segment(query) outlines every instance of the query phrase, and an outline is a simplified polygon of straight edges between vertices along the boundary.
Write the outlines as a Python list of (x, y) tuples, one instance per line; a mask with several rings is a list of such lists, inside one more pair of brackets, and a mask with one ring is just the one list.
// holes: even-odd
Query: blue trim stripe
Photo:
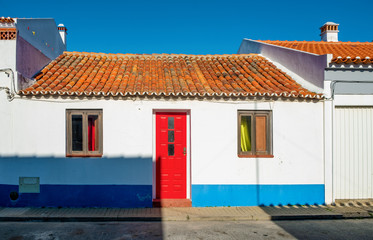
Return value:
[(309, 204), (323, 204), (325, 197), (325, 187), (321, 184), (306, 184), (302, 185), (192, 185), (192, 206), (196, 207), (221, 206), (258, 206), (263, 205), (268, 206), (273, 205), (302, 204), (300, 205)]
[(40, 185), (40, 193), (20, 193), (18, 200), (14, 201), (10, 200), (10, 192), (14, 191), (18, 193), (18, 185), (0, 185), (0, 206), (7, 207), (68, 207), (121, 207), (125, 208), (144, 207), (152, 207), (152, 185)]

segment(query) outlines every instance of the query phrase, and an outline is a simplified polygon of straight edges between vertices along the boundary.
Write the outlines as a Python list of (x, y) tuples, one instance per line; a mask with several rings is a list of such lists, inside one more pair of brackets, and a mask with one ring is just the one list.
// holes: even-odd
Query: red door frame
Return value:
[[(180, 115), (185, 117), (185, 128), (184, 126), (185, 134), (185, 146), (186, 150), (185, 163), (185, 170), (184, 174), (186, 179), (184, 184), (185, 192), (185, 196), (181, 199), (190, 199), (191, 193), (191, 171), (189, 143), (190, 139), (190, 110), (172, 110), (167, 109), (163, 110), (153, 110), (153, 131), (154, 135), (153, 153), (154, 151), (153, 160), (153, 199), (161, 198), (159, 190), (159, 179), (157, 167), (159, 167), (157, 160), (159, 156), (159, 152), (157, 150), (158, 142), (157, 144), (158, 139), (157, 134), (158, 129), (157, 128), (157, 116), (163, 114), (173, 115), (176, 116), (180, 116)], [(162, 199), (168, 199), (167, 197)]]

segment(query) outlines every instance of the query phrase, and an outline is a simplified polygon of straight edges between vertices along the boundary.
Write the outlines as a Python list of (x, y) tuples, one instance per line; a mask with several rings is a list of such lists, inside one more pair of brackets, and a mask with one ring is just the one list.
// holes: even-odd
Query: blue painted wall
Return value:
[[(54, 157), (0, 157), (0, 206), (7, 207), (23, 207), (27, 206), (34, 207), (135, 207), (152, 207), (152, 159), (140, 157), (128, 157), (76, 158)], [(18, 192), (19, 177), (40, 177), (40, 193), (19, 193), (19, 200), (13, 201), (10, 198), (11, 191)]]
[[(0, 157), (0, 206), (7, 207), (23, 207), (27, 206), (44, 207), (152, 207), (152, 159), (139, 157), (131, 158), (122, 157), (118, 158), (76, 158), (34, 157)], [(219, 206), (244, 206), (302, 204), (324, 204), (324, 184), (280, 185), (203, 185), (193, 184), (192, 189), (192, 206), (198, 207)], [(20, 193), (18, 200), (13, 201), (9, 198), (12, 191), (18, 192), (18, 185), (19, 177), (40, 177), (40, 193)]]
[(16, 156), (10, 157), (2, 157), (0, 152), (0, 184), (14, 185), (18, 185), (19, 181), (19, 177), (40, 177), (40, 184), (45, 185), (152, 185), (152, 171), (153, 165), (151, 157), (116, 157), (88, 158), (46, 157), (20, 157)]
[(126, 208), (143, 207), (152, 207), (152, 185), (40, 185), (40, 193), (20, 193), (18, 199), (14, 201), (10, 199), (10, 193), (13, 191), (18, 192), (18, 185), (0, 185), (0, 206), (9, 207), (93, 207), (122, 207)]
[(325, 198), (324, 185), (320, 184), (306, 184), (302, 185), (192, 185), (192, 206), (196, 207), (233, 206), (258, 206), (262, 205), (266, 206), (275, 205), (299, 204), (303, 205), (306, 204), (323, 204)]

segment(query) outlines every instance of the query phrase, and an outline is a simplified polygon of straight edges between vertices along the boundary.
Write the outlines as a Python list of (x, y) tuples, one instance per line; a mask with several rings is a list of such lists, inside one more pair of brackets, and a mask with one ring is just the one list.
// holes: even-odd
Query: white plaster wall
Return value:
[[(16, 63), (16, 40), (0, 40), (0, 69), (10, 68), (14, 71), (15, 71)], [(10, 88), (11, 86), (11, 78), (6, 75), (2, 72), (0, 72), (0, 87), (6, 87)]]
[[(248, 103), (226, 104), (201, 103), (199, 107), (192, 110), (192, 184), (319, 184), (323, 184), (323, 146), (322, 137), (323, 132), (322, 117), (323, 112), (322, 103), (276, 102), (263, 102), (259, 103)], [(274, 158), (237, 158), (237, 110), (272, 110), (273, 114), (273, 150)]]
[(326, 70), (325, 71), (325, 81), (332, 81), (336, 80), (341, 81), (373, 81), (373, 70), (371, 69), (362, 69), (354, 68), (356, 69), (338, 68), (330, 68)]
[[(334, 101), (330, 99), (324, 100), (324, 159), (324, 164), (325, 186), (325, 203), (330, 204), (334, 201), (333, 194), (333, 129), (334, 105)], [(325, 97), (330, 97), (330, 91), (326, 89)], [(325, 81), (327, 87), (330, 85), (330, 82)]]
[[(4, 149), (4, 152), (10, 151), (12, 145), (10, 139), (12, 138), (9, 127), (11, 123), (12, 114), (10, 111), (9, 104), (5, 90), (0, 90), (0, 102), (3, 104), (0, 104), (0, 124), (1, 129), (0, 134), (0, 148)], [(16, 60), (16, 40), (0, 40), (0, 69), (11, 69), (15, 72)], [(12, 83), (11, 85), (12, 78), (5, 73), (0, 71), (0, 87), (6, 87), (11, 89)], [(0, 152), (3, 153), (3, 151)]]
[[(332, 84), (334, 95), (373, 95), (373, 71), (370, 69), (362, 69), (354, 68), (356, 69), (334, 68), (330, 68), (325, 71), (325, 83), (332, 82)], [(325, 89), (330, 88), (330, 84), (325, 86)]]
[[(124, 104), (120, 102), (102, 100), (94, 101), (67, 100), (49, 101), (33, 99), (33, 100), (16, 99), (11, 102), (6, 102), (5, 95), (1, 99), (2, 113), (8, 117), (0, 118), (0, 125), (2, 134), (0, 138), (0, 182), (4, 184), (18, 184), (18, 176), (35, 176), (40, 177), (41, 184), (148, 184), (152, 185), (152, 109), (148, 110), (149, 117), (144, 114), (139, 117), (140, 110), (132, 104)], [(103, 118), (104, 140), (103, 144), (104, 158), (65, 158), (65, 115), (68, 108), (89, 109), (103, 109)], [(139, 125), (148, 120), (148, 124)], [(143, 133), (148, 132), (149, 136)]]
[[(12, 137), (13, 139), (12, 131), (13, 127), (12, 120), (12, 112), (10, 106), (12, 105), (8, 102), (7, 98), (7, 94), (3, 91), (0, 91), (0, 157), (9, 154), (13, 152), (13, 142)], [(0, 76), (2, 75), (0, 72)]]
[[(322, 141), (323, 127), (322, 122), (323, 106), (321, 102), (278, 101), (274, 102), (226, 101), (211, 102), (203, 101), (187, 101), (113, 100), (70, 100), (16, 99), (11, 102), (7, 101), (5, 95), (0, 95), (1, 114), (0, 123), (1, 132), (0, 141), (0, 182), (4, 184), (18, 184), (18, 176), (39, 176), (42, 184), (152, 184), (153, 130), (153, 110), (162, 109), (179, 109), (190, 110), (191, 143), (190, 147), (191, 159), (191, 179), (193, 184), (323, 184), (323, 145)], [(103, 146), (104, 154), (103, 158), (65, 158), (65, 113), (68, 108), (85, 109), (103, 109)], [(273, 110), (273, 146), (274, 158), (237, 158), (237, 110), (257, 110)]]

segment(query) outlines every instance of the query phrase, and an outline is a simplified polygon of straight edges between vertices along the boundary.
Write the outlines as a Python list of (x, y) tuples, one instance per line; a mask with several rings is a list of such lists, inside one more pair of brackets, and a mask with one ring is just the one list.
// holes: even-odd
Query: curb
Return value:
[(271, 220), (314, 220), (319, 219), (317, 220), (324, 219), (342, 219), (344, 218), (343, 214), (331, 214), (329, 215), (279, 215), (271, 216)]
[(103, 222), (124, 221), (162, 221), (162, 217), (0, 217), (0, 222)]
[[(297, 220), (330, 219), (342, 219), (347, 218), (340, 214), (331, 214), (329, 215), (285, 215), (263, 216), (196, 216), (196, 217), (187, 215), (183, 216), (145, 217), (80, 217), (76, 216), (62, 217), (55, 217), (51, 216), (47, 217), (28, 217), (24, 216), (10, 217), (0, 217), (0, 222), (65, 222), (111, 222), (116, 221), (123, 222), (156, 221), (255, 221), (288, 220)], [(358, 216), (358, 218), (366, 218), (363, 216)], [(354, 218), (349, 216), (348, 218)]]

